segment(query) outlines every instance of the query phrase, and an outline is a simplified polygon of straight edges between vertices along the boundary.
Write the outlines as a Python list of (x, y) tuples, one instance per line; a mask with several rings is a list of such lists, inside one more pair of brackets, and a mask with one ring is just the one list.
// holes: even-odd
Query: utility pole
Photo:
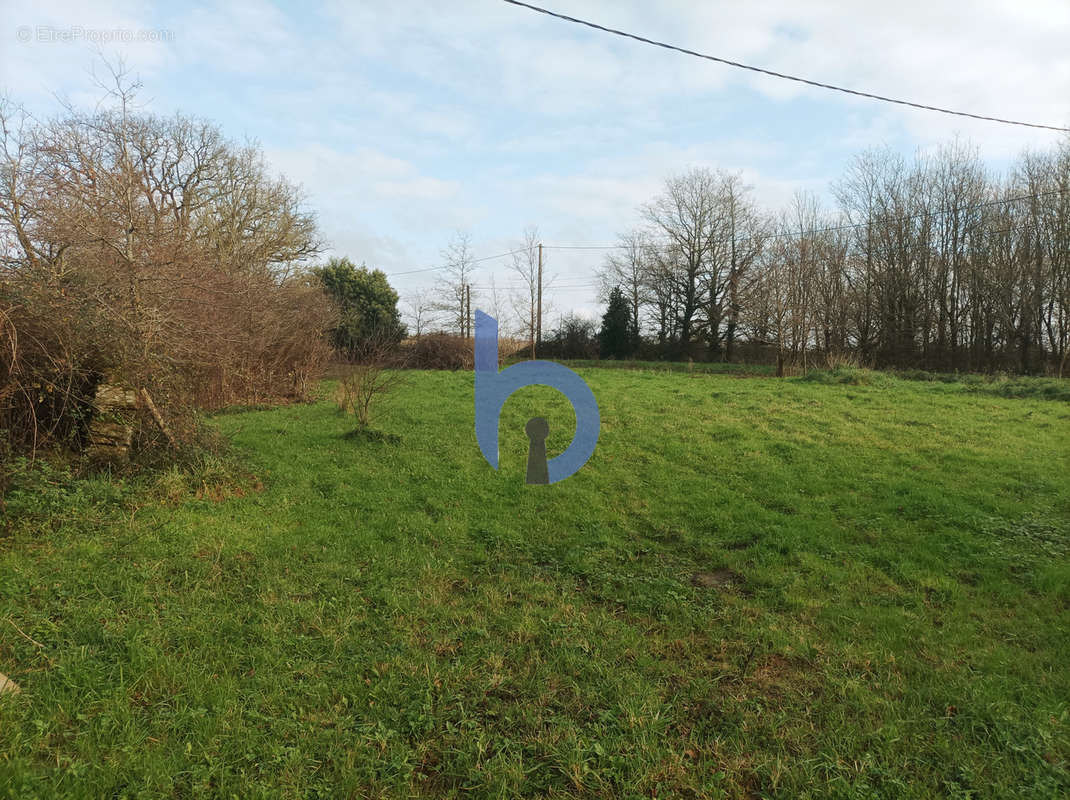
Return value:
[[(541, 241), (538, 246), (538, 278), (537, 301), (536, 340), (536, 346), (541, 346), (542, 299), (543, 254), (543, 246)], [(535, 357), (533, 352), (533, 358)]]
[(471, 340), (472, 324), (471, 309), (470, 284), (465, 284), (466, 304), (467, 309), (466, 318), (467, 322), (466, 327), (466, 338)]

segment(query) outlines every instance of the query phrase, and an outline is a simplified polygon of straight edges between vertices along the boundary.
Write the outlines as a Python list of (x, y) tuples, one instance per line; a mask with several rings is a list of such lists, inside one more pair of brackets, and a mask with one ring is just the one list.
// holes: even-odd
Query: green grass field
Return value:
[(197, 494), (174, 472), (148, 487), (88, 481), (58, 492), (48, 527), (17, 525), (0, 542), (0, 670), (22, 685), (22, 694), (0, 696), (0, 796), (19, 798), (514, 797), (1055, 798), (1070, 794), (1070, 404), (1060, 399), (998, 397), (955, 383), (907, 381), (855, 371), (785, 379), (665, 371), (581, 369), (600, 402), (603, 429), (596, 453), (580, 473), (554, 486), (525, 486), (526, 419), (549, 416), (551, 456), (572, 438), (568, 403), (549, 388), (531, 387), (509, 399), (502, 421), (502, 470), (492, 472), (475, 446), (471, 373), (413, 373), (375, 424), (393, 438), (345, 437), (354, 425), (326, 398), (317, 404), (220, 415), (215, 420), (259, 480), (226, 497), (206, 482)]

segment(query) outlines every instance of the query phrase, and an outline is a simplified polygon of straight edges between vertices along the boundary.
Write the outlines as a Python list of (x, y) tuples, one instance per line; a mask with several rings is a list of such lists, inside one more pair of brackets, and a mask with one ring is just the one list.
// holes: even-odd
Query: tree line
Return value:
[(957, 140), (909, 160), (887, 149), (871, 149), (858, 155), (831, 188), (836, 205), (828, 209), (813, 193), (797, 192), (786, 209), (773, 213), (761, 208), (739, 174), (697, 167), (666, 179), (662, 192), (640, 208), (642, 224), (620, 237), (619, 246), (599, 270), (603, 301), (618, 289), (627, 302), (636, 347), (660, 357), (691, 357), (717, 360), (776, 359), (779, 367), (848, 358), (879, 367), (1065, 374), (1070, 346), (1070, 140), (1046, 152), (1024, 152), (1004, 176), (991, 174), (972, 147)]

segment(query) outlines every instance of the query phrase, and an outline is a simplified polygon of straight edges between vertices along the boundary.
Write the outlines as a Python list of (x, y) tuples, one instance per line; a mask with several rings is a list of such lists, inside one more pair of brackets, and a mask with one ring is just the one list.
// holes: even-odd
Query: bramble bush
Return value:
[[(5, 246), (0, 264), (0, 458), (59, 444), (77, 450), (84, 446), (96, 387), (106, 381), (149, 392), (176, 438), (193, 440), (198, 410), (308, 396), (330, 356), (324, 333), (336, 324), (337, 314), (304, 265), (321, 249), (314, 220), (296, 186), (270, 175), (258, 148), (231, 144), (214, 125), (179, 115), (165, 118), (129, 110), (132, 92), (116, 75), (118, 107), (91, 112), (68, 111), (64, 117), (41, 124), (7, 100), (0, 100), (0, 240)], [(162, 438), (147, 412), (135, 443), (146, 448)]]

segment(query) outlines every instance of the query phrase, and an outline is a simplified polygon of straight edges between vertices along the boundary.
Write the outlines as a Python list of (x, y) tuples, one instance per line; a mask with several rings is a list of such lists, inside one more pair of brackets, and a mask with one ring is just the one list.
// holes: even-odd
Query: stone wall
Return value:
[(108, 384), (100, 384), (97, 389), (94, 402), (95, 412), (90, 426), (87, 453), (92, 458), (96, 460), (121, 463), (127, 460), (132, 439), (137, 403), (136, 392), (120, 386)]

